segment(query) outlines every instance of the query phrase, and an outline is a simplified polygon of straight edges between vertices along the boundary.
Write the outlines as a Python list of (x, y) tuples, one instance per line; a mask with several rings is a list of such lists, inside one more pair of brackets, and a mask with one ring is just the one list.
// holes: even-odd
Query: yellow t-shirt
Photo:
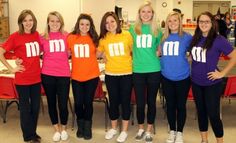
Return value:
[(119, 34), (115, 34), (108, 32), (104, 38), (99, 41), (98, 51), (102, 52), (106, 55), (105, 72), (106, 74), (115, 75), (120, 75), (131, 74), (132, 72), (132, 56), (131, 58), (132, 46), (133, 42), (131, 34), (127, 31), (121, 31), (123, 32)]

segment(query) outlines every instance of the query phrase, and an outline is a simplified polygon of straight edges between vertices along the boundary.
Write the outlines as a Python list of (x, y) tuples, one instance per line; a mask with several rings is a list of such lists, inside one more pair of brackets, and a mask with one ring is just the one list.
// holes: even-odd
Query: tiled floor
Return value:
[[(71, 114), (70, 114), (68, 126), (68, 131), (70, 135), (69, 140), (65, 143), (116, 143), (115, 139), (109, 141), (104, 139), (105, 130), (104, 129), (104, 111), (103, 104), (99, 103), (94, 103), (94, 109), (93, 132), (93, 136), (92, 140), (88, 141), (81, 139), (77, 139), (75, 134), (76, 132), (76, 127), (72, 132), (71, 127)], [(7, 123), (4, 124), (1, 119), (0, 126), (0, 143), (23, 143), (19, 121), (19, 113), (17, 110), (15, 104), (9, 108), (7, 116)], [(223, 105), (222, 107), (224, 127), (225, 131), (225, 143), (234, 143), (236, 139), (236, 101), (232, 101), (230, 105), (226, 99), (222, 101)], [(198, 131), (197, 120), (195, 120), (195, 110), (193, 102), (189, 101), (187, 105), (188, 110), (187, 117), (186, 125), (184, 131), (184, 139), (185, 143), (200, 143), (199, 133)], [(164, 113), (159, 100), (157, 102), (158, 108), (157, 106), (156, 133), (154, 136), (154, 143), (164, 143), (167, 136), (167, 132), (168, 130), (167, 125), (167, 121), (164, 117)], [(53, 127), (52, 129), (47, 111), (43, 115), (41, 111), (40, 113), (38, 125), (38, 134), (40, 134), (42, 138), (42, 143), (52, 143)], [(130, 125), (129, 131), (128, 133), (129, 135), (126, 143), (135, 143), (134, 137), (136, 133), (137, 129), (137, 124), (135, 120), (135, 126)], [(210, 127), (209, 130), (209, 143), (215, 143), (214, 135)], [(43, 99), (45, 104), (47, 99)], [(46, 105), (43, 106), (47, 107)]]

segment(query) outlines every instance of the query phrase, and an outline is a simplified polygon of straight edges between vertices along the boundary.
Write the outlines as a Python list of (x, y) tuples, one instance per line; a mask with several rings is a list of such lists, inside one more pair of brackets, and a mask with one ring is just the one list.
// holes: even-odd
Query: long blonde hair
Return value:
[(179, 27), (178, 32), (179, 36), (182, 36), (184, 32), (183, 30), (182, 23), (182, 18), (180, 13), (176, 12), (172, 11), (174, 12), (169, 13), (166, 19), (165, 24), (165, 30), (162, 38), (162, 42), (166, 40), (170, 34), (170, 30), (168, 24), (168, 22), (171, 16), (177, 16), (179, 21)]
[(152, 18), (150, 24), (151, 27), (151, 31), (150, 32), (156, 36), (157, 34), (158, 36), (158, 27), (156, 21), (155, 14), (154, 10), (150, 1), (145, 1), (144, 4), (143, 4), (139, 7), (138, 12), (136, 17), (136, 21), (134, 25), (135, 29), (135, 33), (138, 35), (142, 34), (141, 28), (142, 24), (142, 19), (141, 21), (140, 13), (143, 8), (147, 6), (151, 8), (152, 10), (153, 17)]
[(55, 11), (53, 11), (49, 13), (47, 19), (47, 23), (44, 34), (43, 33), (44, 38), (48, 40), (49, 38), (50, 29), (49, 24), (50, 16), (56, 16), (59, 20), (61, 24), (59, 31), (59, 32), (64, 33), (65, 33), (64, 28), (64, 20), (62, 16), (59, 12)]

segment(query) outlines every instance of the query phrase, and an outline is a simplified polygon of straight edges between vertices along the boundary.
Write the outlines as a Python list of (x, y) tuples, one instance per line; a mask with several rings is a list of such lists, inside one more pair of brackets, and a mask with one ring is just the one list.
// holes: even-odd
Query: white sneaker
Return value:
[(62, 141), (66, 141), (67, 140), (69, 136), (67, 132), (64, 130), (61, 132), (61, 139)]
[(145, 143), (152, 143), (153, 139), (153, 138), (150, 132), (146, 132), (145, 135)]
[(144, 138), (145, 134), (145, 133), (144, 129), (139, 129), (137, 134), (136, 135), (135, 139), (136, 141), (140, 141)]
[(117, 142), (121, 143), (125, 142), (128, 135), (125, 131), (122, 131), (118, 137), (117, 140)]
[(183, 136), (182, 132), (177, 132), (176, 135), (175, 143), (183, 143)]
[(60, 132), (55, 132), (52, 139), (53, 139), (54, 142), (56, 142), (60, 141), (61, 137), (61, 136)]
[(105, 139), (109, 140), (113, 138), (115, 134), (116, 135), (117, 134), (117, 130), (115, 129), (111, 129), (108, 131), (107, 132), (105, 136)]
[(174, 143), (175, 141), (175, 137), (176, 135), (174, 130), (171, 130), (169, 133), (169, 137), (167, 138), (166, 143)]

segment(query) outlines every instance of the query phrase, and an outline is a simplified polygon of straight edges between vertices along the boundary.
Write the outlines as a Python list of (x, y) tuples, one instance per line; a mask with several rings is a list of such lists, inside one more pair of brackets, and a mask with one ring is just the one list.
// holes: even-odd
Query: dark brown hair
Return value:
[(90, 37), (91, 37), (96, 47), (97, 45), (98, 47), (98, 35), (96, 31), (94, 23), (92, 17), (88, 14), (82, 13), (78, 18), (76, 23), (74, 27), (74, 30), (70, 33), (73, 34), (80, 34), (79, 23), (80, 25), (80, 20), (85, 19), (89, 21), (90, 23), (90, 28), (88, 32)]
[(206, 12), (201, 13), (198, 17), (197, 20), (197, 28), (195, 29), (195, 33), (194, 33), (192, 41), (190, 45), (191, 49), (192, 48), (197, 45), (197, 44), (201, 38), (202, 36), (202, 32), (199, 27), (199, 20), (202, 15), (205, 15), (209, 17), (211, 21), (212, 25), (211, 29), (210, 29), (206, 38), (206, 40), (203, 45), (204, 50), (205, 49), (209, 49), (211, 48), (214, 41), (218, 34), (217, 35), (218, 30), (217, 29), (217, 25), (216, 21), (214, 17), (211, 13), (206, 11)]

